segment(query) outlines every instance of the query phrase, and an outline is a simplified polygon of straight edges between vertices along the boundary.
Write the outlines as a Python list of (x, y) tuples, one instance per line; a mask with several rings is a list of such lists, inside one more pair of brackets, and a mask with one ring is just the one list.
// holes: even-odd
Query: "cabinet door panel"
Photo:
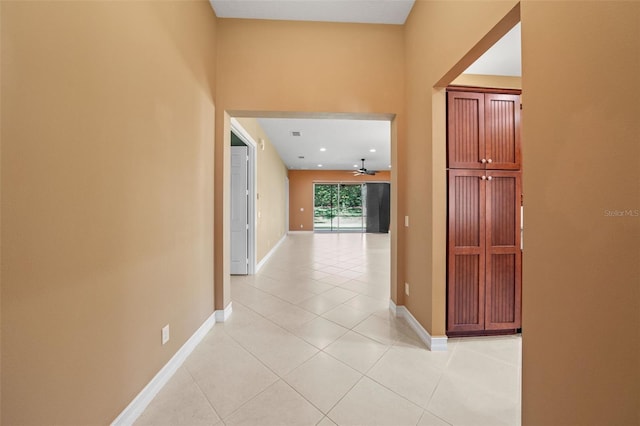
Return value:
[(494, 252), (490, 257), (487, 264), (486, 305), (486, 310), (485, 327), (487, 330), (496, 329), (514, 329), (520, 327), (520, 299), (519, 295), (520, 291), (519, 284), (520, 255), (515, 253), (509, 253), (499, 254)]
[(448, 242), (449, 246), (448, 255), (448, 331), (470, 331), (483, 330), (485, 321), (485, 240), (485, 185), (482, 179), (484, 172), (480, 171), (456, 170), (449, 170), (449, 213)]
[(485, 107), (484, 94), (467, 92), (448, 92), (448, 167), (462, 169), (485, 169), (484, 165), (481, 161), (485, 156), (485, 126), (484, 111)]
[(480, 254), (456, 254), (452, 260), (453, 280), (449, 282), (453, 287), (450, 292), (450, 302), (449, 331), (463, 331), (480, 330), (484, 329), (485, 316), (484, 311), (484, 264), (480, 259), (484, 257)]
[(487, 181), (489, 217), (490, 222), (489, 231), (489, 246), (508, 246), (510, 247), (519, 246), (518, 240), (520, 228), (519, 213), (520, 200), (518, 187), (519, 183), (519, 177), (515, 176), (497, 176), (497, 172), (491, 172), (487, 171), (487, 175), (491, 177), (491, 181)]
[(498, 94), (491, 94), (487, 93), (485, 95), (485, 128), (486, 158), (491, 161), (487, 163), (487, 169), (516, 170), (520, 169), (521, 144), (520, 137), (520, 98), (518, 95)]
[(520, 172), (507, 172), (487, 171), (487, 176), (492, 178), (486, 181), (486, 214), (487, 218), (486, 241), (486, 300), (485, 329), (490, 330), (519, 328), (521, 324), (521, 261), (520, 238), (520, 212), (521, 178)]

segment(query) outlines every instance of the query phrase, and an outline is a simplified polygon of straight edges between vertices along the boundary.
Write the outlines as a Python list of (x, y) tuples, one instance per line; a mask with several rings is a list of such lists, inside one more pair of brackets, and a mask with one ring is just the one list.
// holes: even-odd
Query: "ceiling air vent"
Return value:
[(291, 135), (295, 137), (297, 137), (301, 136), (301, 132), (299, 131), (291, 131)]

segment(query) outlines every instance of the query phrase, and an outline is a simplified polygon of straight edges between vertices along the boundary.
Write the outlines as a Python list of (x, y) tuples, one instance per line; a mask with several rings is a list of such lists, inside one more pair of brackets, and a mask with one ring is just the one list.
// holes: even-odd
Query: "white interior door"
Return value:
[(231, 146), (231, 264), (230, 268), (231, 274), (240, 275), (244, 275), (248, 274), (248, 180), (247, 174), (248, 168), (248, 148), (245, 146)]
[(285, 176), (285, 214), (286, 216), (285, 233), (288, 233), (290, 228), (289, 227), (289, 207), (290, 209), (289, 202), (289, 178)]

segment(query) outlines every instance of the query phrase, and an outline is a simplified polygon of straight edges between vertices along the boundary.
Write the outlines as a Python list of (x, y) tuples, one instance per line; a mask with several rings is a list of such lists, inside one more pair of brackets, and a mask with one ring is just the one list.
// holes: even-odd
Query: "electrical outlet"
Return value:
[(406, 283), (405, 281), (405, 293), (408, 297), (409, 295), (409, 283)]
[(170, 328), (168, 324), (162, 328), (162, 333), (161, 331), (162, 339), (162, 345), (165, 345), (170, 339)]
[(409, 216), (407, 216), (409, 215), (405, 216), (404, 225), (405, 227), (409, 227)]

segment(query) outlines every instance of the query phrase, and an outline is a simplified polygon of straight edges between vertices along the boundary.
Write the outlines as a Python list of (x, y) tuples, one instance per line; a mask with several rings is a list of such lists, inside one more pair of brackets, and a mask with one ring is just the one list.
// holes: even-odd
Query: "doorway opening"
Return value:
[[(504, 169), (514, 175), (509, 183), (520, 182), (521, 170), (519, 141), (520, 103), (514, 94), (521, 92), (521, 84), (519, 7), (514, 7), (477, 46), (457, 63), (434, 87), (432, 100), (433, 110), (434, 157), (441, 158), (440, 167), (434, 170), (434, 179), (439, 189), (434, 195), (434, 203), (439, 202), (444, 207), (434, 219), (434, 228), (440, 231), (433, 236), (446, 254), (438, 264), (434, 264), (434, 273), (446, 286), (443, 298), (446, 334), (454, 337), (459, 323), (477, 323), (477, 334), (493, 334), (506, 327), (506, 320), (499, 326), (493, 324), (503, 311), (504, 317), (512, 318), (509, 324), (511, 332), (520, 332), (520, 299), (522, 251), (521, 189), (499, 193), (500, 184), (505, 182)], [(478, 175), (478, 183), (471, 177), (466, 182), (478, 186), (480, 195), (487, 194), (487, 201), (483, 204), (480, 197), (474, 205), (483, 216), (478, 222), (479, 254), (483, 259), (477, 258), (478, 273), (467, 276), (456, 250), (459, 244), (470, 250), (473, 244), (456, 238), (460, 232), (474, 231), (473, 221), (464, 221), (465, 217), (472, 217), (470, 203), (464, 204), (462, 181), (456, 177), (459, 169), (475, 169), (489, 171)], [(480, 126), (473, 132), (462, 136), (455, 130), (461, 128), (451, 117), (459, 117), (460, 103), (452, 103), (454, 91), (476, 95), (478, 109), (468, 115)], [(477, 133), (478, 160), (460, 165), (455, 158), (459, 138), (466, 138)], [(517, 148), (511, 165), (506, 161), (495, 161), (503, 152), (494, 152), (499, 143)], [(506, 262), (507, 255), (492, 254), (493, 245), (500, 243), (500, 250), (506, 250), (506, 243), (500, 240), (507, 227), (512, 237), (509, 247), (513, 252)], [(477, 290), (477, 297), (470, 298), (478, 302), (476, 313), (468, 309), (472, 304), (460, 289), (466, 285), (471, 295)], [(509, 92), (514, 99), (494, 95), (493, 92)], [(451, 145), (447, 145), (447, 139), (456, 141)], [(447, 95), (447, 86), (452, 91), (453, 95)], [(513, 125), (509, 125), (508, 117), (512, 118)]]
[[(286, 246), (285, 241), (288, 234), (296, 231), (313, 232), (314, 198), (314, 183), (336, 183), (350, 185), (341, 189), (343, 193), (360, 189), (359, 197), (365, 204), (346, 206), (345, 211), (340, 213), (341, 227), (351, 232), (362, 232), (372, 228), (371, 220), (376, 221), (375, 232), (390, 233), (390, 276), (385, 278), (387, 288), (393, 295), (397, 288), (394, 271), (397, 257), (395, 250), (397, 235), (391, 231), (396, 225), (391, 219), (397, 210), (397, 200), (393, 193), (395, 174), (393, 167), (395, 160), (397, 131), (395, 116), (391, 114), (361, 115), (357, 114), (279, 113), (266, 113), (233, 111), (224, 125), (248, 146), (249, 158), (254, 151), (254, 165), (249, 164), (249, 184), (254, 184), (254, 192), (249, 198), (248, 216), (249, 234), (249, 264), (246, 274), (253, 275), (264, 272), (267, 262), (280, 246)], [(287, 137), (291, 137), (301, 129), (303, 137), (297, 139), (293, 149), (294, 159), (306, 156), (306, 162), (287, 168), (284, 156), (273, 142), (276, 138), (264, 121), (277, 118), (291, 120), (283, 133)], [(324, 143), (320, 144), (315, 140), (308, 146), (303, 145), (305, 135), (312, 134), (301, 127), (311, 121), (310, 126), (331, 124), (329, 137), (322, 137)], [(368, 123), (383, 140), (379, 146), (371, 145), (376, 139), (371, 132), (363, 131), (348, 133), (341, 126), (350, 122)], [(386, 213), (371, 215), (371, 193), (375, 186), (385, 187), (379, 191), (386, 207)], [(346, 164), (334, 168), (330, 161), (319, 162), (313, 159), (314, 150), (326, 156), (324, 160), (333, 160), (347, 153), (349, 158), (341, 160)], [(367, 168), (375, 173), (362, 174), (358, 168), (363, 166), (357, 163), (363, 158), (367, 158)], [(353, 143), (354, 135), (368, 140), (368, 144), (357, 148)], [(327, 172), (331, 177), (320, 178), (310, 175), (316, 171)], [(364, 187), (368, 195), (362, 196), (364, 182), (370, 185)], [(325, 145), (326, 140), (336, 144), (336, 149), (331, 145)], [(286, 170), (286, 174), (280, 175), (280, 165)], [(231, 169), (230, 159), (224, 162)], [(284, 206), (287, 211), (280, 211), (280, 206)], [(227, 185), (225, 190), (230, 190), (231, 185)], [(231, 228), (228, 221), (226, 227)]]

